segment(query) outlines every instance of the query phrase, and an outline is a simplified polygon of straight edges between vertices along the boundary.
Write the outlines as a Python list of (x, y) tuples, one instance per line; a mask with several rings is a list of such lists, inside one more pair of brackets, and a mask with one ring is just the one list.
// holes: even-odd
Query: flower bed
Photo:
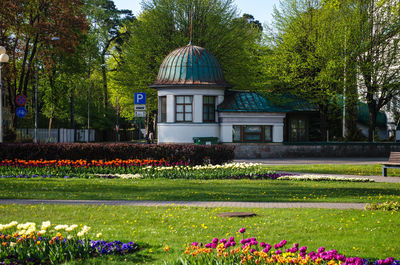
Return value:
[(0, 178), (45, 178), (49, 177), (68, 178), (78, 177), (83, 178), (99, 177), (104, 178), (167, 178), (174, 179), (178, 178), (193, 179), (275, 179), (287, 174), (282, 174), (267, 170), (259, 164), (243, 163), (233, 163), (221, 165), (189, 166), (187, 162), (170, 163), (164, 160), (134, 160), (92, 161), (79, 160), (75, 161), (65, 160), (54, 160), (50, 161), (42, 160), (33, 161), (17, 160), (5, 160), (0, 163)]
[[(87, 226), (69, 225), (60, 225), (54, 226), (48, 221), (41, 224), (40, 229), (37, 229), (36, 224), (31, 222), (20, 224), (14, 221), (4, 225), (0, 224), (0, 264), (57, 264), (74, 259), (83, 259), (95, 256), (110, 254), (114, 255), (131, 253), (138, 250), (138, 245), (132, 242), (124, 243), (120, 241), (108, 242), (99, 240), (95, 241), (88, 239), (88, 233), (91, 228)], [(100, 237), (101, 233), (96, 236)]]
[(362, 178), (353, 178), (355, 177), (350, 178), (337, 176), (319, 175), (294, 175), (292, 176), (283, 176), (278, 178), (281, 180), (286, 180), (307, 181), (335, 181), (356, 182), (375, 182), (375, 180), (374, 179)]
[[(164, 262), (167, 264), (183, 264), (187, 265), (194, 264), (217, 264), (221, 265), (232, 264), (270, 264), (313, 265), (325, 264), (330, 265), (400, 265), (400, 260), (396, 260), (392, 257), (376, 261), (364, 259), (359, 257), (347, 257), (341, 254), (336, 250), (327, 250), (323, 247), (318, 248), (316, 252), (313, 251), (309, 252), (306, 246), (300, 246), (296, 243), (291, 247), (286, 247), (287, 241), (283, 239), (280, 243), (273, 245), (263, 242), (258, 242), (256, 238), (244, 238), (237, 242), (234, 237), (227, 239), (222, 239), (214, 238), (211, 242), (204, 244), (197, 242), (193, 242), (190, 246), (186, 247), (185, 256), (175, 261)], [(238, 233), (245, 233), (245, 228), (241, 228)]]
[(190, 166), (188, 162), (181, 162), (171, 163), (163, 159), (159, 160), (141, 160), (137, 159), (129, 160), (123, 160), (117, 159), (109, 161), (95, 160), (90, 161), (82, 160), (7, 160), (0, 161), (0, 178), (107, 178), (119, 178), (128, 179), (149, 178), (190, 179), (272, 179), (287, 180), (310, 181), (337, 181), (360, 182), (374, 182), (374, 179), (360, 178), (348, 178), (335, 176), (303, 175), (284, 173), (280, 173), (268, 170), (260, 164), (248, 163), (232, 163), (221, 165), (216, 165)]
[(400, 210), (400, 202), (388, 201), (387, 202), (381, 203), (368, 203), (365, 208), (367, 210), (377, 210), (386, 211), (399, 212)]

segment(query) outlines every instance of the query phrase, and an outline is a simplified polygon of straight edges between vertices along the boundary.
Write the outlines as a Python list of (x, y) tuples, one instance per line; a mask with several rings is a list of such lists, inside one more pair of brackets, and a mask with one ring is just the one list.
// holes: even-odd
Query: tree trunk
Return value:
[(108, 95), (107, 78), (106, 71), (105, 58), (105, 54), (103, 53), (101, 57), (101, 64), (102, 62), (101, 69), (102, 69), (103, 93), (104, 99), (103, 97), (104, 112), (104, 118), (106, 115), (106, 110), (108, 106)]
[(24, 82), (22, 92), (25, 96), (27, 93), (27, 89), (30, 76), (34, 59), (37, 51), (38, 39), (39, 38), (38, 34), (36, 34), (33, 47), (28, 63), (28, 68), (26, 73)]
[(26, 42), (24, 53), (23, 61), (22, 61), (20, 77), (18, 89), (18, 93), (20, 93), (22, 90), (24, 82), (25, 74), (25, 70), (28, 54), (30, 43), (30, 38), (28, 38)]
[(378, 112), (375, 107), (375, 104), (368, 104), (369, 112), (369, 124), (368, 137), (368, 141), (370, 142), (374, 142), (374, 134), (376, 126), (376, 119)]
[(74, 111), (74, 97), (73, 88), (71, 88), (70, 95), (70, 127), (71, 129), (75, 129)]
[(51, 136), (51, 132), (53, 117), (53, 112), (52, 110), (50, 116), (49, 120), (48, 135), (49, 140)]
[(320, 121), (320, 125), (321, 137), (322, 141), (329, 141), (328, 132), (328, 105), (323, 104), (325, 105), (319, 105)]

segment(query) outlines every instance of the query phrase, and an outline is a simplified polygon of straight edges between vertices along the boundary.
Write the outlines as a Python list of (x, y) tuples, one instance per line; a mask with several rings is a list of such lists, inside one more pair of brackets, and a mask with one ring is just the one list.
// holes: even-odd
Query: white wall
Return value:
[(220, 127), (220, 135), (221, 137), (220, 141), (224, 143), (229, 143), (233, 142), (232, 124), (221, 124)]
[[(158, 89), (158, 97), (166, 96), (166, 114), (167, 118), (166, 123), (175, 123), (175, 96), (193, 96), (193, 123), (201, 123), (203, 118), (203, 96), (213, 96), (217, 97), (216, 106), (222, 102), (224, 98), (224, 89), (214, 89), (216, 88), (208, 89), (195, 89), (191, 88), (183, 89), (182, 88), (176, 89), (171, 88), (169, 89)], [(218, 120), (215, 121), (218, 122)]]
[(183, 123), (172, 124), (164, 123), (158, 123), (158, 143), (193, 143), (193, 137), (216, 137), (220, 138), (219, 129), (219, 124)]
[(223, 112), (219, 114), (219, 119), (221, 127), (220, 128), (221, 142), (228, 143), (233, 142), (232, 135), (232, 131), (233, 125), (267, 125), (272, 126), (272, 137), (273, 137), (272, 141), (275, 143), (279, 143), (283, 142), (283, 131), (284, 125), (283, 121), (286, 116), (286, 113), (262, 113), (240, 112)]

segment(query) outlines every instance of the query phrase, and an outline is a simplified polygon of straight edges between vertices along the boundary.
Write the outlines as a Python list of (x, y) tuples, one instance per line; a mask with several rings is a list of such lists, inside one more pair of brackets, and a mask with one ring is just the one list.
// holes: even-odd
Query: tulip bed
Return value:
[(282, 176), (289, 175), (270, 171), (258, 164), (240, 163), (233, 163), (220, 165), (191, 166), (186, 162), (170, 163), (164, 160), (118, 160), (120, 159), (110, 161), (94, 160), (90, 161), (80, 160), (73, 161), (69, 160), (27, 160), (4, 160), (0, 162), (0, 178), (46, 178), (50, 177), (67, 178), (118, 178), (126, 174), (128, 178), (153, 178), (184, 179), (276, 179)]
[[(41, 225), (44, 216), (56, 224), (63, 224), (67, 219), (69, 224), (85, 224), (103, 233), (100, 239), (111, 242), (116, 239), (125, 242), (133, 240), (140, 246), (140, 251), (131, 254), (121, 255), (100, 255), (81, 261), (73, 260), (65, 264), (72, 265), (95, 264), (99, 265), (140, 264), (165, 264), (164, 261), (171, 263), (188, 257), (184, 252), (186, 247), (193, 241), (211, 243), (214, 236), (220, 239), (234, 237), (237, 245), (228, 249), (233, 249), (240, 245), (240, 240), (254, 237), (270, 243), (286, 239), (291, 242), (299, 242), (301, 246), (308, 246), (308, 250), (317, 250), (320, 246), (324, 246), (328, 249), (336, 249), (348, 257), (361, 257), (373, 260), (384, 259), (391, 256), (400, 259), (399, 231), (400, 217), (398, 212), (322, 209), (259, 209), (184, 207), (173, 206), (169, 207), (140, 207), (93, 205), (0, 205), (0, 223), (8, 223), (13, 220), (21, 221), (29, 219)], [(230, 211), (251, 211), (258, 215), (251, 218), (223, 218), (216, 216), (217, 213)], [(96, 239), (96, 233), (89, 230), (89, 238)], [(242, 227), (246, 227), (247, 231), (243, 234), (236, 232)], [(84, 227), (78, 226), (77, 233)], [(258, 250), (264, 250), (260, 245)], [(224, 259), (219, 259), (221, 265)], [(213, 255), (217, 254), (213, 248)]]
[[(307, 246), (300, 247), (298, 243), (293, 244), (293, 246), (285, 249), (287, 241), (283, 240), (272, 247), (272, 245), (264, 242), (258, 242), (256, 238), (244, 238), (237, 243), (234, 237), (218, 239), (215, 236), (210, 243), (202, 244), (204, 243), (194, 242), (186, 248), (185, 252), (186, 256), (177, 260), (166, 262), (169, 265), (183, 265), (208, 264), (223, 265), (246, 264), (266, 264), (281, 265), (285, 264), (296, 265), (317, 265), (321, 264), (334, 265), (400, 265), (400, 260), (396, 260), (392, 257), (380, 260), (370, 260), (358, 257), (346, 257), (334, 249), (328, 251), (323, 247), (319, 247), (317, 251), (308, 252)], [(237, 232), (244, 234), (246, 229), (242, 228)], [(169, 252), (169, 247), (164, 249)]]
[[(85, 259), (96, 256), (107, 255), (122, 255), (134, 252), (138, 250), (138, 245), (132, 242), (124, 243), (120, 241), (108, 242), (99, 240), (93, 241), (88, 238), (88, 233), (91, 227), (85, 226), (80, 227), (76, 224), (70, 225), (60, 225), (54, 226), (48, 221), (42, 223), (40, 229), (36, 229), (36, 224), (32, 222), (21, 224), (14, 221), (4, 225), (0, 224), (0, 264), (58, 264), (69, 260), (80, 259)], [(100, 232), (97, 237), (101, 236)]]

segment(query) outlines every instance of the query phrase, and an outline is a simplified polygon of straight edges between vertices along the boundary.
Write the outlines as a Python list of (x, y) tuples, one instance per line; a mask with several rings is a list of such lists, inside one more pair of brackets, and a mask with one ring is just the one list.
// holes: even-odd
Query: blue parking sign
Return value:
[(146, 104), (146, 93), (134, 93), (134, 104)]

